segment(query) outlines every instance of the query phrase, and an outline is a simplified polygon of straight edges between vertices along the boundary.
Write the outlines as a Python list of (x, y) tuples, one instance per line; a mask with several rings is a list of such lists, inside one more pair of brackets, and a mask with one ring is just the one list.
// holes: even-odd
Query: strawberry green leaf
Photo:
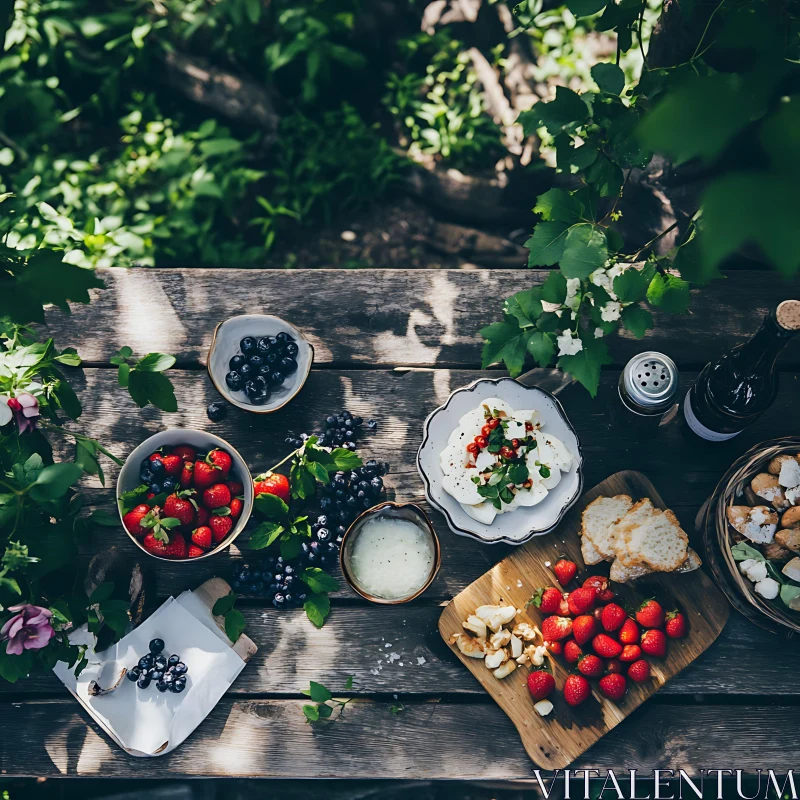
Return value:
[(285, 530), (283, 526), (276, 523), (264, 521), (259, 524), (252, 533), (250, 537), (249, 544), (252, 549), (263, 549), (273, 544)]
[(289, 513), (289, 506), (277, 495), (264, 493), (260, 493), (255, 497), (254, 506), (257, 512), (270, 520), (279, 521), (283, 521)]
[(293, 536), (280, 540), (280, 552), (284, 560), (288, 561), (297, 557), (301, 551), (301, 544), (298, 537)]
[(586, 388), (592, 397), (596, 396), (599, 383), (601, 365), (613, 363), (603, 339), (597, 339), (587, 335), (581, 337), (583, 344), (583, 349), (575, 355), (565, 355), (560, 357), (557, 363), (558, 368), (568, 373)]

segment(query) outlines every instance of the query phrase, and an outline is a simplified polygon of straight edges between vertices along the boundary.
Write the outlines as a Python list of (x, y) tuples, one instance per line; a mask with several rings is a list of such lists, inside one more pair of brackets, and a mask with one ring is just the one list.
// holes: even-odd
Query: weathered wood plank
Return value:
[[(75, 345), (86, 361), (106, 361), (121, 345), (131, 346), (137, 354), (155, 350), (175, 354), (182, 363), (203, 363), (215, 324), (240, 313), (274, 313), (304, 330), (315, 346), (317, 363), (432, 366), (437, 364), (479, 367), (481, 347), (477, 331), (500, 315), (502, 302), (509, 294), (545, 280), (548, 271), (503, 270), (481, 271), (417, 270), (311, 270), (279, 271), (192, 269), (179, 270), (115, 269), (100, 271), (107, 286), (100, 301), (88, 306), (75, 305), (71, 318), (56, 310), (48, 315), (51, 331), (61, 345)], [(656, 314), (656, 327), (642, 343), (625, 334), (611, 343), (613, 358), (621, 364), (644, 347), (665, 351), (678, 363), (703, 364), (754, 331), (767, 310), (781, 300), (798, 294), (800, 280), (788, 281), (773, 273), (738, 271), (694, 294), (692, 313), (678, 317)], [(800, 364), (800, 348), (789, 347), (785, 363)]]
[[(143, 763), (124, 754), (91, 724), (73, 701), (50, 701), (0, 705), (0, 767), (4, 776), (81, 776), (170, 778), (209, 776), (255, 777), (382, 778), (513, 779), (532, 778), (534, 768), (509, 720), (495, 704), (470, 706), (435, 702), (406, 704), (400, 713), (392, 714), (389, 703), (354, 700), (340, 718), (316, 725), (307, 725), (301, 710), (302, 700), (223, 700), (193, 735), (173, 753)], [(797, 708), (783, 706), (698, 706), (688, 713), (686, 708), (649, 702), (585, 753), (572, 767), (603, 770), (679, 768), (695, 774), (701, 769), (720, 768), (720, 753), (729, 757), (725, 763), (748, 772), (765, 767), (785, 771), (797, 768), (797, 754), (776, 731), (795, 729)]]
[[(204, 372), (177, 372), (173, 375), (180, 411), (169, 415), (150, 407), (140, 411), (117, 386), (114, 372), (88, 368), (76, 383), (85, 406), (81, 425), (123, 457), (149, 435), (164, 428), (181, 426), (210, 429), (238, 448), (254, 473), (270, 467), (287, 453), (284, 441), (287, 431), (312, 431), (331, 410), (345, 407), (367, 418), (374, 416), (379, 420), (379, 430), (362, 438), (364, 455), (391, 462), (392, 470), (385, 480), (389, 491), (400, 499), (422, 502), (422, 487), (414, 462), (425, 416), (454, 389), (488, 373), (448, 370), (394, 372), (315, 370), (299, 399), (267, 419), (232, 409), (224, 423), (210, 423), (205, 414), (205, 404), (217, 395)], [(722, 474), (737, 456), (759, 440), (789, 433), (797, 390), (797, 374), (788, 373), (775, 406), (756, 425), (729, 443), (702, 446), (697, 439), (684, 438), (677, 426), (664, 429), (655, 440), (625, 436), (625, 426), (612, 427), (609, 411), (615, 407), (616, 372), (606, 373), (597, 399), (593, 401), (579, 386), (570, 386), (560, 396), (582, 442), (585, 461), (585, 486), (589, 488), (616, 471), (631, 468), (645, 472), (692, 535), (695, 514)], [(438, 512), (432, 515), (442, 544), (443, 567), (423, 601), (451, 598), (509, 552), (504, 545), (487, 546), (451, 533)], [(229, 575), (246, 541), (246, 533), (225, 553), (216, 558), (173, 567), (146, 558), (155, 575), (157, 592), (161, 597), (190, 588), (215, 574)], [(141, 555), (122, 530), (102, 528), (84, 545), (87, 557), (102, 546), (116, 545), (132, 556)], [(109, 464), (106, 491), (94, 480), (87, 480), (88, 492), (100, 506), (114, 512), (113, 489), (118, 469)], [(339, 596), (354, 598), (354, 594), (343, 588)], [(63, 455), (71, 458), (69, 445)]]
[[(248, 635), (260, 648), (231, 689), (230, 695), (297, 696), (314, 680), (332, 688), (343, 686), (349, 674), (354, 676), (354, 694), (361, 695), (398, 693), (403, 696), (454, 697), (489, 702), (485, 691), (443, 644), (435, 631), (441, 608), (411, 605), (405, 608), (336, 606), (326, 626), (318, 631), (309, 623), (302, 610), (278, 611), (269, 606), (243, 607)], [(770, 675), (768, 694), (800, 697), (794, 668), (800, 658), (800, 639), (783, 640), (757, 627), (734, 612), (715, 645), (661, 689), (657, 696), (732, 695), (746, 696), (753, 693), (753, 675)], [(13, 685), (0, 681), (0, 697), (19, 697), (45, 693), (59, 695), (65, 691), (56, 677), (49, 675), (37, 675)]]

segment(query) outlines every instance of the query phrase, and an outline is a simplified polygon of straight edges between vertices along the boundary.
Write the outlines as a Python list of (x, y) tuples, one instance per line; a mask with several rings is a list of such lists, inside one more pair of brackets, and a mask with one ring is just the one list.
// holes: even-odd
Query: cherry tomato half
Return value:
[(481, 449), (488, 447), (488, 439), (484, 436), (480, 435), (475, 438), (474, 443)]
[(473, 442), (466, 446), (467, 452), (474, 455), (477, 455), (480, 449), (477, 443)]
[(481, 435), (485, 437), (489, 437), (490, 433), (491, 435), (492, 428), (487, 424), (481, 428)]
[(503, 446), (500, 451), (501, 456), (507, 459), (512, 459), (516, 457), (516, 452), (512, 448), (507, 446)]
[(515, 449), (519, 448), (520, 444), (521, 444), (520, 440), (516, 438), (512, 440), (512, 447)]
[(487, 422), (488, 426), (492, 429), (496, 429), (500, 424), (500, 420), (496, 418), (490, 418)]

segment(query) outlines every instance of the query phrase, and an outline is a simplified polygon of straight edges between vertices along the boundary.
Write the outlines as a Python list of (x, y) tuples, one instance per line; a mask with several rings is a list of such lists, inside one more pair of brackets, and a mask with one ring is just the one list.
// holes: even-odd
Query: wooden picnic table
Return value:
[[(84, 405), (81, 426), (123, 457), (151, 433), (170, 427), (204, 428), (222, 436), (241, 452), (255, 475), (287, 454), (286, 433), (316, 430), (329, 412), (343, 408), (380, 422), (376, 432), (361, 439), (362, 453), (392, 464), (386, 483), (391, 497), (425, 504), (415, 462), (424, 418), (455, 389), (496, 370), (481, 372), (478, 329), (498, 317), (503, 298), (546, 278), (546, 271), (346, 270), (272, 271), (222, 269), (102, 270), (107, 286), (89, 306), (75, 306), (71, 317), (57, 311), (48, 314), (49, 330), (60, 346), (75, 345), (86, 363), (74, 380)], [(0, 774), (11, 776), (196, 777), (200, 776), (497, 779), (530, 779), (533, 767), (508, 719), (444, 645), (436, 628), (442, 604), (501, 559), (510, 548), (484, 545), (451, 534), (439, 513), (431, 513), (443, 547), (441, 572), (425, 595), (407, 606), (379, 607), (364, 602), (340, 580), (329, 619), (321, 631), (313, 627), (302, 610), (278, 610), (258, 599), (239, 602), (259, 651), (208, 719), (172, 754), (145, 762), (127, 756), (100, 732), (52, 674), (0, 688)], [(558, 395), (582, 440), (586, 489), (620, 469), (638, 469), (651, 479), (698, 546), (694, 516), (731, 462), (757, 441), (796, 432), (800, 347), (792, 343), (781, 358), (781, 391), (775, 404), (755, 425), (730, 442), (706, 446), (683, 436), (677, 425), (639, 440), (614, 424), (610, 415), (621, 367), (631, 355), (645, 349), (661, 350), (676, 360), (684, 390), (706, 362), (752, 333), (768, 310), (800, 288), (770, 272), (734, 271), (694, 296), (691, 314), (679, 317), (656, 315), (656, 327), (642, 342), (625, 335), (610, 342), (614, 364), (604, 370), (597, 399), (575, 384)], [(780, 732), (796, 729), (800, 643), (766, 632), (734, 613), (718, 641), (701, 657), (576, 762), (574, 768), (682, 768), (690, 772), (733, 765), (744, 770), (797, 768), (797, 752)], [(203, 366), (214, 325), (232, 315), (261, 312), (281, 315), (305, 331), (316, 349), (316, 362), (305, 388), (295, 400), (275, 414), (260, 417), (231, 407), (223, 423), (210, 423), (204, 409), (217, 395)], [(248, 553), (245, 534), (223, 555), (195, 563), (164, 563), (141, 556), (122, 530), (101, 529), (83, 544), (85, 558), (112, 544), (151, 571), (159, 602), (216, 574), (227, 578)], [(179, 361), (171, 373), (179, 405), (177, 414), (137, 408), (119, 388), (108, 358), (124, 344), (139, 354), (152, 351), (174, 353)], [(300, 711), (310, 679), (355, 699), (337, 720), (309, 726)], [(84, 482), (95, 506), (114, 512), (115, 469), (108, 469), (106, 489), (93, 479)], [(352, 693), (343, 691), (348, 675), (354, 676)]]

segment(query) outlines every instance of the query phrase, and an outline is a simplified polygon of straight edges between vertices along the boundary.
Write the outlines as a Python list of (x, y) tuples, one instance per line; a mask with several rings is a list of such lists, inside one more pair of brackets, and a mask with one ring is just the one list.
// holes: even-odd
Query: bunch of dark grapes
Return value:
[[(353, 416), (348, 410), (343, 410), (337, 415), (331, 415), (326, 418), (324, 431), (320, 431), (314, 434), (318, 439), (318, 445), (324, 447), (341, 447), (353, 451), (356, 447), (356, 442), (362, 433), (364, 425), (363, 419), (359, 416)], [(310, 437), (306, 434), (302, 434), (298, 437), (290, 436), (285, 439), (286, 443), (296, 449), (301, 447), (305, 440)], [(371, 419), (366, 422), (366, 429), (373, 430), (377, 429), (377, 422)]]
[(320, 509), (327, 517), (327, 522), (333, 525), (337, 535), (342, 534), (357, 516), (380, 501), (384, 488), (382, 476), (388, 472), (389, 464), (380, 464), (374, 460), (369, 460), (364, 465), (349, 472), (336, 472), (329, 484), (320, 487)]

